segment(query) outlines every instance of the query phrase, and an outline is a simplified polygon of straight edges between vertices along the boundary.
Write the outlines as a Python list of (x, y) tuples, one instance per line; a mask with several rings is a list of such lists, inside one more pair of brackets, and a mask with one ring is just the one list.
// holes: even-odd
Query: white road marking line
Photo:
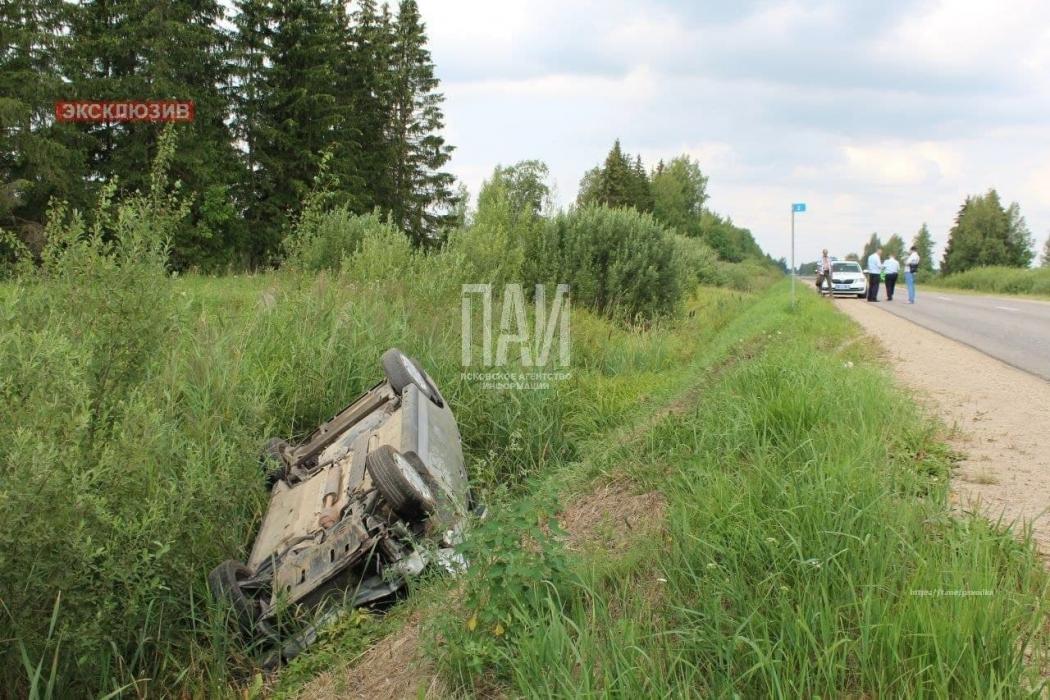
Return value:
[(952, 299), (948, 297), (942, 296), (936, 296), (936, 298), (937, 298), (944, 301), (952, 301)]
[(1018, 311), (1018, 309), (1017, 308), (1001, 306), (995, 306), (996, 310), (997, 309), (1014, 312)]

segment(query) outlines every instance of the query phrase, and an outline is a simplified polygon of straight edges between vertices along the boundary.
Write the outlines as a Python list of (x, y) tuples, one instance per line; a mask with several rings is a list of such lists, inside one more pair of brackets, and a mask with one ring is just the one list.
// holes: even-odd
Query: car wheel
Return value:
[(208, 576), (207, 580), (210, 592), (216, 600), (227, 604), (231, 609), (233, 618), (244, 633), (250, 635), (254, 632), (258, 617), (258, 607), (255, 602), (244, 593), (241, 587), (241, 582), (251, 577), (252, 573), (248, 567), (241, 563), (234, 560), (227, 560), (218, 565)]
[(260, 455), (259, 461), (264, 475), (267, 488), (271, 487), (278, 481), (285, 478), (287, 474), (287, 464), (285, 460), (284, 452), (288, 447), (288, 443), (278, 438), (272, 438), (267, 442)]
[(435, 384), (419, 364), (396, 348), (391, 348), (382, 355), (381, 362), (385, 375), (396, 393), (400, 396), (406, 387), (414, 384), (420, 392), (438, 406), (443, 406), (443, 399)]
[(380, 493), (398, 515), (409, 520), (415, 520), (427, 516), (435, 511), (437, 505), (433, 490), (424, 480), (422, 475), (408, 459), (388, 445), (383, 445), (367, 454), (366, 465), (373, 481)]

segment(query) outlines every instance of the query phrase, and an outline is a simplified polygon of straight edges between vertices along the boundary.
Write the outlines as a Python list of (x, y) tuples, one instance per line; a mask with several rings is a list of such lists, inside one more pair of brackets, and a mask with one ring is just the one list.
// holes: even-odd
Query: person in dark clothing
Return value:
[(895, 255), (891, 252), (887, 260), (883, 261), (883, 269), (885, 273), (885, 281), (887, 301), (892, 301), (896, 284), (898, 277), (900, 268), (900, 264), (895, 257)]
[(867, 271), (869, 279), (867, 301), (870, 302), (877, 302), (880, 283), (883, 267), (881, 259), (882, 249), (880, 248), (870, 255), (867, 262)]

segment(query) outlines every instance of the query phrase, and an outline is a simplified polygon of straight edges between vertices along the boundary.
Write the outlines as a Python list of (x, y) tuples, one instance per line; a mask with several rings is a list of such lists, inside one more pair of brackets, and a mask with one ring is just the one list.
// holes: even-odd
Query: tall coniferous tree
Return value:
[(617, 138), (601, 166), (587, 172), (581, 182), (577, 200), (580, 205), (599, 204), (613, 208), (630, 207), (636, 204), (637, 187), (632, 165), (629, 158), (622, 149), (620, 142)]
[(232, 75), (233, 129), (240, 146), (245, 165), (245, 176), (240, 185), (240, 197), (242, 212), (252, 232), (247, 247), (250, 264), (258, 264), (276, 244), (275, 228), (263, 219), (262, 194), (271, 190), (272, 186), (262, 181), (267, 175), (259, 165), (262, 124), (269, 98), (267, 74), (275, 16), (271, 0), (237, 0), (233, 20), (235, 30), (231, 53)]
[(393, 168), (392, 146), (389, 137), (389, 125), (393, 101), (393, 72), (394, 28), (389, 6), (385, 5), (379, 10), (374, 0), (361, 0), (350, 17), (350, 25), (346, 40), (346, 55), (342, 78), (346, 94), (351, 102), (354, 122), (359, 132), (361, 145), (360, 174), (363, 181), (364, 205), (369, 208), (376, 207), (391, 212), (394, 199), (392, 182)]
[(0, 4), (0, 226), (16, 231), (34, 245), (51, 197), (71, 200), (74, 205), (83, 205), (85, 196), (85, 160), (84, 143), (73, 125), (54, 123), (54, 101), (73, 97), (63, 79), (62, 62), (69, 49), (68, 26), (73, 7), (60, 0), (22, 0)]
[(444, 124), (442, 109), (443, 95), (437, 91), (438, 84), (430, 54), (426, 47), (425, 27), (415, 0), (402, 0), (399, 6), (392, 43), (390, 84), (391, 108), (386, 141), (389, 146), (391, 160), (389, 174), (391, 200), (388, 207), (394, 220), (419, 246), (435, 242), (453, 219), (455, 199), (453, 176), (441, 169), (449, 162), (452, 147), (446, 144), (441, 134)]
[(631, 184), (630, 189), (634, 207), (641, 212), (652, 212), (654, 207), (654, 198), (650, 180), (641, 158), (638, 154), (631, 169)]
[(920, 269), (929, 272), (933, 272), (933, 250), (934, 242), (931, 236), (926, 223), (924, 222), (913, 240), (912, 244), (916, 249), (917, 254), (920, 256)]
[[(177, 232), (173, 244), (175, 266), (219, 267), (234, 260), (243, 233), (237, 211), (230, 201), (243, 174), (228, 125), (231, 110), (229, 88), (230, 84), (229, 37), (222, 28), (225, 7), (216, 0), (181, 0), (162, 4), (140, 0), (105, 1), (95, 0), (77, 5), (72, 14), (68, 72), (77, 97), (89, 100), (191, 100), (196, 104), (195, 121), (178, 125), (178, 146), (171, 165), (171, 173), (195, 199), (188, 224)], [(90, 140), (92, 176), (100, 181), (116, 178), (124, 189), (146, 189), (152, 164), (164, 125), (149, 123), (102, 123), (81, 125), (80, 129)]]
[(1017, 203), (1013, 201), (1006, 210), (1007, 224), (1007, 247), (1009, 252), (1010, 264), (1019, 267), (1028, 267), (1035, 258), (1034, 245), (1034, 240)]
[(247, 216), (254, 230), (253, 255), (259, 263), (275, 250), (283, 229), (299, 210), (317, 175), (322, 158), (329, 152), (329, 174), (338, 184), (336, 195), (352, 209), (361, 210), (368, 200), (359, 174), (360, 142), (346, 80), (348, 22), (342, 3), (323, 0), (289, 0), (281, 2), (246, 0), (239, 5), (237, 49), (239, 76), (237, 88), (238, 129), (251, 171), (253, 190)]

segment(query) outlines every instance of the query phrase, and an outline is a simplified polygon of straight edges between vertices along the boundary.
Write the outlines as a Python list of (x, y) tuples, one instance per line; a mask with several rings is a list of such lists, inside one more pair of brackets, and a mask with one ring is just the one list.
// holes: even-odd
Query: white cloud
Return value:
[(461, 96), (482, 96), (499, 99), (509, 96), (543, 99), (582, 99), (639, 102), (651, 99), (658, 91), (661, 78), (645, 65), (641, 65), (622, 76), (603, 76), (568, 74), (550, 74), (539, 77), (515, 79), (477, 80), (466, 82), (452, 82), (445, 84), (444, 91), (450, 99)]
[(924, 64), (979, 78), (990, 76), (1005, 83), (1017, 81), (1042, 89), (1050, 87), (1047, 71), (1050, 66), (1050, 52), (1047, 48), (1050, 32), (1048, 6), (1045, 0), (1009, 0), (1002, 2), (988, 2), (984, 0), (941, 0), (925, 12), (902, 18), (893, 31), (878, 42), (874, 49), (884, 58), (906, 64)]
[(624, 0), (566, 2), (553, 0), (421, 0), (446, 101), (449, 142), (457, 147), (450, 168), (474, 190), (495, 165), (536, 157), (548, 162), (564, 203), (573, 201), (581, 174), (601, 160), (616, 137), (630, 153), (640, 153), (649, 165), (683, 152), (696, 157), (710, 177), (711, 206), (752, 229), (760, 243), (775, 256), (787, 255), (787, 206), (803, 198), (811, 205), (799, 228), (799, 251), (819, 250), (824, 244), (843, 253), (858, 249), (872, 231), (911, 237), (924, 220), (942, 245), (963, 197), (995, 186), (1007, 201), (1018, 200), (1037, 239), (1050, 230), (1050, 122), (1050, 4), (1044, 0), (970, 1), (887, 0), (870, 4), (845, 0), (790, 0), (704, 5), (666, 0), (641, 4)]
[(880, 184), (903, 185), (918, 185), (937, 178), (956, 177), (961, 171), (962, 158), (955, 148), (941, 143), (925, 142), (864, 145), (847, 145), (842, 148), (846, 162), (848, 175), (854, 180), (873, 181)]

